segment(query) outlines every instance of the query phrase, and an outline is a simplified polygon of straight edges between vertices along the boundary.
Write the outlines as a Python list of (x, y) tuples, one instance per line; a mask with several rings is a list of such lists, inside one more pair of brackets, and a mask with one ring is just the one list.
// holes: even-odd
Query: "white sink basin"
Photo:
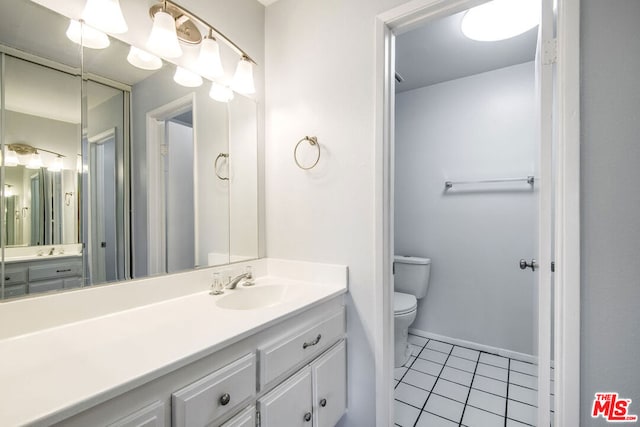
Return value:
[(264, 308), (273, 306), (292, 299), (298, 292), (295, 292), (294, 287), (285, 285), (262, 285), (264, 286), (246, 287), (239, 286), (233, 290), (227, 290), (225, 295), (221, 297), (217, 300), (216, 305), (221, 308), (236, 310), (247, 310)]

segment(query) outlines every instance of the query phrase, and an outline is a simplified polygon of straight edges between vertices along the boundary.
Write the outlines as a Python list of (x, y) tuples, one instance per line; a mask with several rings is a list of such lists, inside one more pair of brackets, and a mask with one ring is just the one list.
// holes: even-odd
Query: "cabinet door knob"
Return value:
[(227, 405), (230, 401), (230, 395), (227, 393), (226, 393), (222, 395), (219, 400), (220, 404), (223, 406)]
[(311, 412), (308, 412), (304, 414), (304, 421), (308, 422), (311, 421), (312, 417), (312, 416)]
[(326, 407), (327, 403), (327, 400), (324, 398), (320, 400), (320, 406), (322, 407)]

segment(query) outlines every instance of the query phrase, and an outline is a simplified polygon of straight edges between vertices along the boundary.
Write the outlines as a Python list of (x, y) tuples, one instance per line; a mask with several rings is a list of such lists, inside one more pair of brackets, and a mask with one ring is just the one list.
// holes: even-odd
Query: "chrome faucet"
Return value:
[(251, 266), (247, 266), (245, 272), (239, 275), (232, 279), (230, 278), (228, 283), (225, 286), (225, 288), (230, 289), (235, 289), (242, 280), (246, 280), (243, 286), (251, 286), (254, 284)]
[(55, 247), (52, 247), (49, 252), (48, 255), (50, 256), (54, 254)]

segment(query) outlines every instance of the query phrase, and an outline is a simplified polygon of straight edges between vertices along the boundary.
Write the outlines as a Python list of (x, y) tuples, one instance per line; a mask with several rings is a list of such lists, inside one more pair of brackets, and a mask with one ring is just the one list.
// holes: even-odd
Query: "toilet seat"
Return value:
[(394, 314), (395, 316), (409, 313), (417, 309), (417, 300), (414, 295), (397, 292), (394, 292)]

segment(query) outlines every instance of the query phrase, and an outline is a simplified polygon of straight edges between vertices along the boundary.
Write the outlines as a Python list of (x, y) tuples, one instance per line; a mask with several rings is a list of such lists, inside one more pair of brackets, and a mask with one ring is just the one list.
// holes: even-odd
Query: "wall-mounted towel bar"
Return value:
[(516, 182), (525, 182), (533, 187), (535, 180), (534, 176), (529, 176), (522, 178), (517, 178), (495, 179), (484, 180), (468, 181), (445, 181), (445, 190), (451, 189), (455, 185), (476, 184), (493, 183)]

